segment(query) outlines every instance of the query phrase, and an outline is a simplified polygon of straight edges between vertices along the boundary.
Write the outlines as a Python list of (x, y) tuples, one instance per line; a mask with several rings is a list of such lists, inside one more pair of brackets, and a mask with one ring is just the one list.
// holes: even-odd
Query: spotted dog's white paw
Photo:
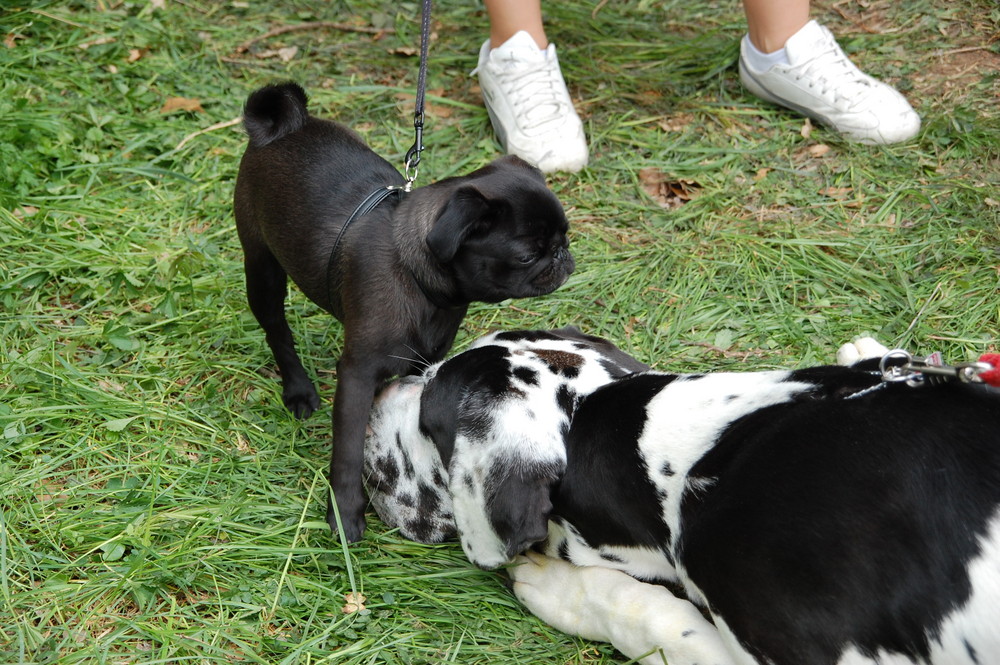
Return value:
[(840, 347), (837, 353), (837, 361), (840, 366), (850, 366), (862, 360), (884, 356), (888, 352), (887, 348), (872, 337), (861, 337)]
[(611, 641), (600, 620), (589, 606), (593, 598), (609, 595), (614, 586), (615, 576), (625, 576), (620, 572), (604, 569), (579, 567), (564, 561), (532, 552), (516, 558), (513, 566), (507, 571), (514, 583), (513, 590), (518, 599), (535, 615), (547, 623), (564, 632), (599, 641)]
[(715, 627), (689, 601), (677, 598), (662, 586), (641, 582), (619, 571), (593, 566), (579, 567), (561, 560), (530, 552), (524, 556), (519, 556), (508, 572), (514, 581), (514, 593), (533, 614), (561, 631), (590, 639), (609, 642), (628, 657), (637, 658), (642, 665), (662, 665), (664, 659), (672, 665), (733, 665), (733, 660)]

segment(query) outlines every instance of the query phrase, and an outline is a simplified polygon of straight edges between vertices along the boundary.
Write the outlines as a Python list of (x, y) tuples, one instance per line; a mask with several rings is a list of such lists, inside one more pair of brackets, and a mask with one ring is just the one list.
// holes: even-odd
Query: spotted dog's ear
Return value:
[(598, 352), (605, 360), (605, 367), (611, 376), (618, 378), (626, 374), (648, 371), (651, 367), (627, 354), (612, 343), (602, 338), (584, 333), (575, 326), (566, 326), (562, 328), (549, 331), (553, 334), (564, 339), (580, 343)]
[(531, 545), (545, 540), (548, 534), (548, 521), (552, 510), (551, 493), (563, 470), (563, 464), (535, 464), (529, 470), (510, 467), (504, 471), (497, 469), (495, 474), (499, 476), (495, 485), (491, 484), (487, 497), (488, 515), (491, 525), (506, 549), (507, 560), (528, 549)]
[(462, 385), (455, 377), (446, 375), (442, 377), (439, 373), (425, 388), (422, 394), (419, 418), (419, 429), (422, 434), (432, 440), (438, 451), (445, 469), (449, 467), (454, 447), (458, 421), (458, 412), (462, 397)]
[(434, 442), (446, 468), (450, 467), (456, 438), (461, 420), (476, 420), (479, 414), (511, 389), (509, 378), (510, 373), (509, 350), (498, 346), (485, 346), (468, 350), (443, 363), (425, 387), (421, 398), (420, 431)]

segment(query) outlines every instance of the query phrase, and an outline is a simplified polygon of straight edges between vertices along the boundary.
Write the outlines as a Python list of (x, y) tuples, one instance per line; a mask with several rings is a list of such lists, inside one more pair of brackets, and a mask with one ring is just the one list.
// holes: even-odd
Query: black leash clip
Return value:
[(950, 365), (942, 363), (940, 353), (934, 353), (924, 358), (915, 358), (905, 350), (895, 349), (882, 356), (879, 367), (884, 382), (893, 383), (904, 382), (907, 386), (916, 387), (927, 385), (938, 385), (953, 381), (964, 383), (985, 383), (979, 375), (994, 368), (986, 362), (967, 362)]

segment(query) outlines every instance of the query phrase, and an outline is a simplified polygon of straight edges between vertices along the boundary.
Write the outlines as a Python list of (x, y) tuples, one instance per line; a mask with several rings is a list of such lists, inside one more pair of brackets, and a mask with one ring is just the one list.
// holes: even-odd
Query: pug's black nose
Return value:
[(555, 260), (558, 262), (566, 264), (567, 273), (571, 273), (575, 268), (575, 261), (570, 251), (565, 247), (558, 249), (554, 256)]

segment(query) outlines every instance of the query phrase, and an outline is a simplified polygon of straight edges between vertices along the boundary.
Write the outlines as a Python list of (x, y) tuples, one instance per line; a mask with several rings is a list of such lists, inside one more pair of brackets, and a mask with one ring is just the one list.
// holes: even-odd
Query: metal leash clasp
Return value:
[(891, 383), (902, 382), (911, 387), (918, 387), (926, 385), (936, 385), (956, 380), (962, 383), (983, 383), (981, 374), (994, 368), (990, 364), (980, 361), (966, 362), (950, 365), (942, 363), (940, 353), (934, 353), (924, 358), (915, 358), (905, 350), (895, 349), (886, 353), (880, 361), (879, 367), (883, 381)]
[(406, 179), (406, 183), (403, 187), (403, 191), (409, 193), (418, 174), (418, 166), (420, 162), (420, 153), (424, 148), (422, 140), (423, 134), (423, 113), (416, 113), (414, 121), (415, 137), (415, 141), (406, 154), (404, 158), (404, 175)]

